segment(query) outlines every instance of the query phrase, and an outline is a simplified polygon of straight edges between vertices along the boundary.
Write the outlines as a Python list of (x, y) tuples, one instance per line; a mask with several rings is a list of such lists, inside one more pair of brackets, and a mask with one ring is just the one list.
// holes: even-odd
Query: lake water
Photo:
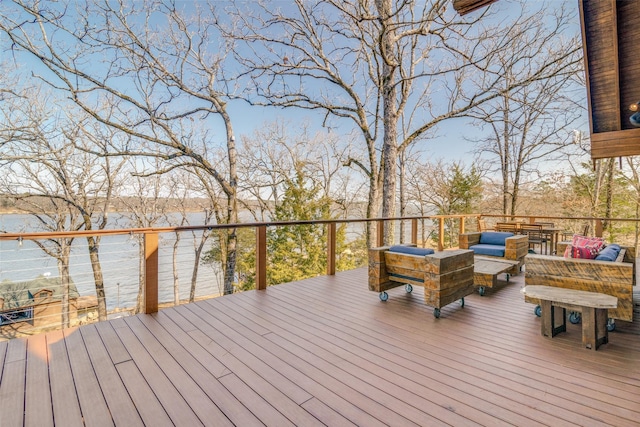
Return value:
[[(136, 236), (103, 236), (100, 246), (100, 259), (104, 277), (108, 310), (135, 307), (138, 290), (139, 262), (139, 244)], [(32, 241), (9, 241), (1, 240), (0, 245), (0, 282), (7, 280), (15, 282), (31, 280), (41, 275), (55, 277), (59, 275), (56, 259), (47, 255)], [(76, 238), (73, 243), (70, 266), (71, 277), (81, 295), (95, 295), (95, 286), (85, 238)], [(160, 237), (159, 268), (159, 301), (164, 302), (173, 302), (173, 247), (175, 240), (175, 233), (162, 233)], [(188, 299), (195, 256), (192, 232), (183, 232), (179, 241), (176, 265), (181, 299)], [(220, 293), (222, 286), (222, 273), (219, 268), (200, 264), (196, 290), (196, 296), (215, 295)], [(33, 219), (30, 215), (11, 215), (0, 215), (0, 230), (7, 232), (20, 232), (38, 230), (32, 223)], [(116, 215), (112, 215), (113, 228), (124, 227), (120, 218)], [(193, 214), (192, 224), (203, 224), (202, 220), (198, 223), (198, 214)], [(205, 249), (210, 248), (211, 243), (207, 242)]]

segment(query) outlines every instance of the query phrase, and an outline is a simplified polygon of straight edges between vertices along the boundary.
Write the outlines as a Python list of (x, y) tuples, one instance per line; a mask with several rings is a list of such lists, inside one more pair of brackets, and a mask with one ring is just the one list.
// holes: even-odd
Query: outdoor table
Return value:
[(519, 262), (517, 261), (478, 255), (474, 255), (474, 285), (478, 287), (478, 292), (482, 297), (485, 293), (486, 288), (493, 288), (497, 283), (497, 277), (499, 274), (506, 273), (506, 278), (508, 283), (510, 275), (519, 273)]
[(541, 234), (549, 236), (549, 245), (551, 252), (551, 254), (555, 254), (557, 250), (556, 246), (560, 239), (559, 235), (565, 231), (563, 228), (553, 227), (547, 227), (543, 226), (541, 230)]

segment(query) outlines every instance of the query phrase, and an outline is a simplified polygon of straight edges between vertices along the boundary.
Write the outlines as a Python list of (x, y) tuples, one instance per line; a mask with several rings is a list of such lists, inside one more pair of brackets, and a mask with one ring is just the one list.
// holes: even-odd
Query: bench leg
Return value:
[[(543, 336), (553, 337), (557, 335), (558, 333), (566, 331), (566, 312), (565, 308), (559, 307), (554, 307), (550, 301), (541, 300), (541, 332)], [(561, 320), (560, 323), (556, 321)]]
[(608, 343), (608, 328), (607, 330), (608, 313), (608, 309), (599, 309), (583, 307), (582, 314), (582, 343), (584, 347), (596, 350), (600, 345)]

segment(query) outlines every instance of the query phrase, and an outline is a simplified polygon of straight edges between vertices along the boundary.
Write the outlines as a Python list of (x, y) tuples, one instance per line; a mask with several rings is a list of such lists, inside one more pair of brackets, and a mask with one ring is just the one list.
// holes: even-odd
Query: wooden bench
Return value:
[(527, 285), (522, 289), (525, 296), (540, 300), (542, 310), (541, 315), (541, 332), (543, 336), (553, 337), (559, 333), (566, 331), (566, 309), (582, 313), (582, 345), (595, 351), (601, 345), (608, 342), (608, 330), (607, 326), (608, 310), (617, 308), (617, 298), (613, 296), (599, 293), (548, 286)]
[(386, 290), (399, 286), (405, 285), (407, 292), (411, 292), (412, 286), (416, 285), (424, 287), (424, 299), (426, 304), (434, 308), (434, 315), (437, 319), (440, 315), (440, 308), (460, 298), (462, 306), (464, 306), (464, 297), (474, 292), (473, 277), (473, 252), (469, 250), (448, 250), (426, 255), (415, 255), (388, 251), (389, 246), (369, 249), (369, 290), (379, 292), (381, 301), (386, 301), (388, 297)]

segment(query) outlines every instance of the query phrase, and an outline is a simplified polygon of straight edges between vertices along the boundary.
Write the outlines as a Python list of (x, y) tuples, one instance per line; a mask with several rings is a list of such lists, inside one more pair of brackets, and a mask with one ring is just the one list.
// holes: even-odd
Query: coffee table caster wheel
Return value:
[(569, 319), (570, 323), (575, 324), (576, 324), (580, 323), (581, 319), (581, 314), (578, 312), (570, 312), (569, 317)]
[(534, 310), (534, 312), (537, 317), (541, 317), (541, 306), (539, 305), (537, 305)]
[(614, 320), (610, 318), (607, 323), (607, 331), (609, 332), (613, 332), (615, 329), (615, 324)]
[(465, 304), (464, 298), (461, 298), (460, 303), (461, 307), (463, 308)]
[(440, 309), (438, 308), (434, 308), (434, 310), (433, 314), (435, 318), (439, 318), (441, 313)]
[(387, 292), (381, 292), (379, 295), (380, 300), (383, 301), (387, 301), (389, 297)]
[(412, 285), (410, 284), (405, 284), (405, 289), (407, 293), (411, 293), (413, 289)]
[(484, 296), (485, 294), (485, 288), (484, 286), (480, 286), (478, 289), (478, 292), (480, 296)]

